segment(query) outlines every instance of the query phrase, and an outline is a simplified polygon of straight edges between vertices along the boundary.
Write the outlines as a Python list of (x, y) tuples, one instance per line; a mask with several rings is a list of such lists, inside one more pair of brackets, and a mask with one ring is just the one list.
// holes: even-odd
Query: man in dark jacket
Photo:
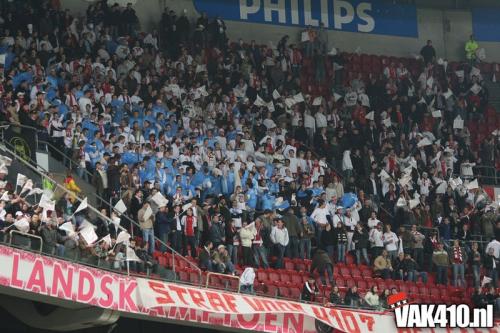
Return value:
[(294, 213), (293, 208), (290, 207), (287, 211), (283, 217), (283, 219), (285, 226), (288, 231), (289, 239), (289, 243), (286, 249), (286, 257), (293, 258), (299, 258), (299, 238), (301, 230), (300, 222), (298, 218)]
[(326, 285), (325, 274), (324, 275), (326, 269), (329, 279), (331, 285), (335, 284), (334, 283), (333, 272), (333, 265), (331, 260), (327, 252), (319, 248), (315, 253), (313, 257), (311, 266), (310, 271), (311, 275), (316, 269), (320, 275), (321, 280), (324, 286)]
[(225, 227), (223, 223), (221, 222), (220, 218), (220, 214), (217, 214), (213, 216), (211, 225), (209, 231), (209, 238), (215, 248), (216, 248), (220, 245), (225, 243)]
[(58, 233), (57, 223), (52, 221), (43, 225), (40, 232), (41, 237), (43, 241), (42, 250), (43, 252), (51, 255), (55, 254), (60, 257), (64, 256), (64, 246), (58, 243), (63, 241), (63, 237)]
[(161, 206), (156, 214), (155, 221), (155, 225), (157, 228), (158, 237), (164, 244), (161, 244), (160, 249), (163, 252), (167, 251), (167, 249), (166, 245), (168, 241), (168, 236), (170, 233), (170, 221), (168, 212), (168, 208), (166, 205), (162, 206)]

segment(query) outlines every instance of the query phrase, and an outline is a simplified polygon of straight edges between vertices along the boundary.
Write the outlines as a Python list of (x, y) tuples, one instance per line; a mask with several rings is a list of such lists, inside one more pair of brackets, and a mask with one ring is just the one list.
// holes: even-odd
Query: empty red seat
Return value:
[(258, 270), (257, 273), (257, 277), (258, 281), (259, 281), (263, 282), (268, 280), (268, 276), (267, 272), (260, 270)]
[(349, 269), (350, 268), (344, 267), (343, 266), (340, 270), (341, 275), (344, 277), (351, 277), (351, 273)]
[(288, 298), (290, 297), (290, 291), (288, 287), (280, 287), (278, 288), (279, 292), (279, 296), (281, 297)]
[(280, 280), (283, 282), (291, 282), (291, 278), (292, 274), (284, 272), (279, 274)]
[(301, 290), (299, 288), (293, 287), (289, 289), (290, 291), (290, 298), (291, 298), (295, 300), (299, 300), (301, 296)]

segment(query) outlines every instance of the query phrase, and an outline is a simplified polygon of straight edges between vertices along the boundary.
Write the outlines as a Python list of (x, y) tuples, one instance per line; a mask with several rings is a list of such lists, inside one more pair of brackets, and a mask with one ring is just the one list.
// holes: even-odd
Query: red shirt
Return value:
[(185, 235), (188, 236), (194, 236), (194, 222), (195, 220), (193, 216), (186, 216), (185, 223)]

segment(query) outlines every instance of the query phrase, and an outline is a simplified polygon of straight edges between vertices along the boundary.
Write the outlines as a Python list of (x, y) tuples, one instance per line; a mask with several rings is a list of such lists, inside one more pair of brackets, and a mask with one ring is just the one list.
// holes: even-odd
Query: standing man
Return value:
[(149, 202), (145, 202), (141, 208), (138, 213), (138, 219), (142, 233), (144, 242), (147, 243), (148, 251), (149, 255), (153, 255), (155, 243), (154, 238), (154, 225), (155, 217), (153, 213), (152, 214), (152, 209)]
[(476, 51), (478, 50), (479, 46), (477, 42), (475, 40), (473, 35), (470, 35), (470, 39), (466, 42), (465, 47), (466, 57), (469, 62), (469, 63), (472, 67), (473, 64), (476, 60)]
[(420, 54), (422, 57), (426, 66), (431, 63), (435, 62), (436, 56), (436, 52), (432, 44), (432, 40), (427, 40), (427, 44), (421, 49)]

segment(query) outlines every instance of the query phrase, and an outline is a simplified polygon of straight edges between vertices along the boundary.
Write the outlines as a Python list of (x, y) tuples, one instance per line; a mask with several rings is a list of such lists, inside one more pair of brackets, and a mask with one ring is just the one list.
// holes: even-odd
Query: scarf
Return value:
[(453, 249), (454, 263), (460, 264), (463, 263), (463, 259), (462, 250), (460, 246), (455, 246)]

